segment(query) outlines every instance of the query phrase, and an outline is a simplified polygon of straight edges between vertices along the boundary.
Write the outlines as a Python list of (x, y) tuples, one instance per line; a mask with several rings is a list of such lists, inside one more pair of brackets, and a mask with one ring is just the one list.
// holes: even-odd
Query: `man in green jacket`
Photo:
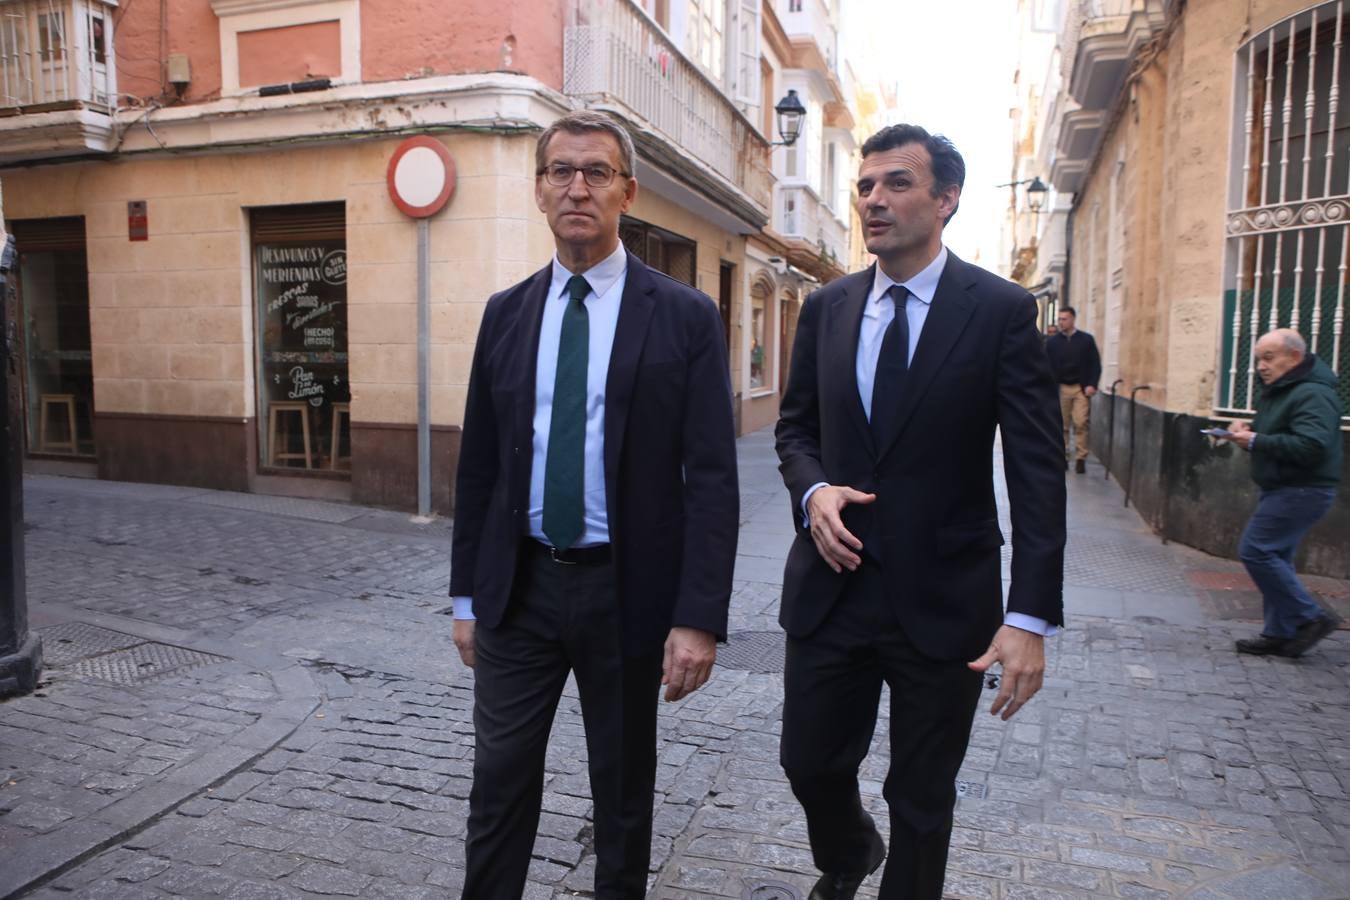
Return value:
[(1297, 577), (1292, 560), (1300, 540), (1332, 505), (1342, 469), (1341, 407), (1337, 394), (1337, 375), (1323, 362), (1308, 352), (1304, 339), (1293, 329), (1278, 329), (1261, 336), (1255, 347), (1256, 371), (1264, 385), (1252, 423), (1233, 422), (1228, 439), (1251, 453), (1251, 476), (1260, 489), (1258, 504), (1243, 534), (1238, 555), (1264, 598), (1264, 629), (1258, 637), (1236, 641), (1238, 653), (1299, 657), (1337, 628), (1339, 618), (1320, 607)]

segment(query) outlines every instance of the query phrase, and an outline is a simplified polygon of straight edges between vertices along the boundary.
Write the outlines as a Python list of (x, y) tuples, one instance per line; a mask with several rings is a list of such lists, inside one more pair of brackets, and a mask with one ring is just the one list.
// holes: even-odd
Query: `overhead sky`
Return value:
[(958, 212), (943, 237), (955, 254), (998, 270), (999, 232), (1008, 200), (1008, 189), (994, 186), (1010, 181), (1012, 136), (1009, 112), (1016, 99), (1013, 84), (1017, 35), (1016, 0), (841, 0), (841, 54), (861, 80), (896, 84), (898, 99), (897, 118), (949, 136), (967, 163), (967, 177)]

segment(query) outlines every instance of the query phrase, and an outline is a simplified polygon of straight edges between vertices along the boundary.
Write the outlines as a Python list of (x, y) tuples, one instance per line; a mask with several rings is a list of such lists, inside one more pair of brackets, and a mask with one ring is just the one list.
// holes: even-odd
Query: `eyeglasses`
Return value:
[(609, 186), (617, 173), (626, 178), (631, 176), (627, 172), (620, 173), (606, 165), (594, 165), (581, 167), (559, 163), (554, 163), (545, 167), (536, 174), (542, 174), (548, 183), (557, 187), (569, 186), (573, 181), (577, 172), (581, 171), (587, 185), (594, 188), (601, 188)]

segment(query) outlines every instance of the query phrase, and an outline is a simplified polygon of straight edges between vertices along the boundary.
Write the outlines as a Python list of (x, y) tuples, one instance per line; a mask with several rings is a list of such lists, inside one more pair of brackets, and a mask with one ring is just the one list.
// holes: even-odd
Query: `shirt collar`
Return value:
[[(944, 244), (939, 253), (931, 263), (902, 285), (909, 291), (912, 296), (926, 304), (931, 304), (949, 255)], [(881, 299), (892, 286), (900, 283), (891, 279), (878, 264), (875, 268), (874, 282), (867, 304), (869, 312), (880, 304)]]
[[(597, 298), (603, 297), (626, 273), (627, 263), (627, 250), (621, 241), (614, 252), (589, 269), (582, 273)], [(567, 282), (575, 274), (562, 265), (555, 251), (552, 267), (550, 298), (564, 296)]]

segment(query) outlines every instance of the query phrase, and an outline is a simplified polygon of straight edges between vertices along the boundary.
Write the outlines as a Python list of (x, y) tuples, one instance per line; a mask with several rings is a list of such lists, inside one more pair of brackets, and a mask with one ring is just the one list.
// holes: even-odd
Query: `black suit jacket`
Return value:
[(801, 523), (802, 496), (816, 482), (845, 485), (878, 495), (873, 505), (849, 505), (843, 519), (854, 535), (880, 538), (887, 593), (901, 624), (922, 652), (940, 659), (973, 659), (985, 651), (1003, 616), (999, 549), (1004, 540), (998, 524), (992, 473), (992, 444), (999, 428), (1012, 515), (1014, 552), (1008, 609), (1061, 624), (1065, 503), (1064, 466), (1057, 392), (1036, 323), (1036, 303), (1025, 290), (949, 254), (900, 395), (886, 400), (899, 405), (891, 433), (877, 446), (858, 393), (855, 362), (863, 309), (874, 278), (874, 268), (837, 280), (808, 296), (801, 314), (776, 436), (781, 471), (789, 491), (797, 533), (787, 559), (780, 622), (791, 636), (806, 637), (823, 621), (848, 577), (827, 567)]
[[(617, 575), (625, 644), (635, 654), (658, 648), (673, 625), (699, 628), (724, 638), (738, 533), (739, 503), (734, 429), (725, 341), (719, 311), (707, 296), (652, 269), (630, 254), (606, 385), (603, 453), (609, 531)], [(473, 597), (475, 616), (487, 628), (501, 624), (511, 594), (520, 539), (527, 534), (537, 353), (544, 304), (551, 277), (550, 266), (489, 299), (481, 324), (470, 377), (457, 475), (450, 595)]]

